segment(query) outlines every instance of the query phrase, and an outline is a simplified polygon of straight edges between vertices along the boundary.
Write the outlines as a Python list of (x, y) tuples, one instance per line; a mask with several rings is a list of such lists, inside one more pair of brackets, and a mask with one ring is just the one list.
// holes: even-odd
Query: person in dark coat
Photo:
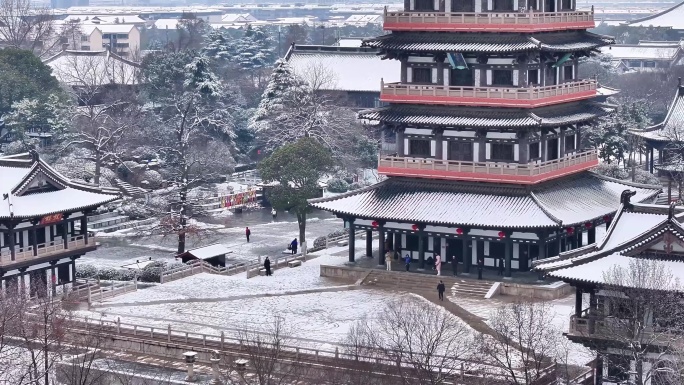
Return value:
[(441, 301), (443, 301), (444, 297), (445, 287), (444, 283), (440, 280), (440, 283), (437, 285), (437, 289), (440, 302)]
[(264, 268), (266, 271), (266, 276), (270, 276), (272, 275), (271, 268), (271, 262), (268, 256), (265, 260), (264, 263)]
[(248, 242), (250, 241), (251, 229), (250, 231), (249, 227), (246, 227), (245, 233), (247, 241)]
[(291, 242), (290, 247), (291, 245), (292, 254), (296, 254), (297, 253), (298, 243), (297, 238), (296, 238)]
[(405, 258), (404, 259), (406, 271), (409, 271), (410, 268), (411, 258), (409, 254), (406, 254)]

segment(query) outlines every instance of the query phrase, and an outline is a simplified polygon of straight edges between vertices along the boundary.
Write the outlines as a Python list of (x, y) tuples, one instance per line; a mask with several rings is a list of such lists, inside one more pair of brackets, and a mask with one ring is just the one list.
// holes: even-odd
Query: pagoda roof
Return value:
[(60, 174), (41, 159), (35, 153), (31, 155), (23, 154), (12, 156), (0, 157), (0, 179), (2, 183), (0, 189), (4, 199), (0, 203), (0, 219), (24, 219), (40, 217), (53, 214), (78, 211), (96, 207), (120, 198), (118, 191), (87, 184), (72, 181)]
[(495, 128), (553, 127), (562, 124), (573, 124), (591, 120), (608, 114), (614, 110), (613, 106), (592, 102), (580, 102), (533, 109), (505, 109), (484, 107), (480, 108), (473, 107), (416, 105), (412, 104), (392, 104), (388, 106), (365, 110), (359, 113), (360, 118), (394, 124), (403, 124), (448, 127)]
[(429, 32), (395, 32), (375, 38), (364, 40), (363, 46), (385, 50), (393, 50), (423, 52), (437, 52), (486, 53), (507, 52), (511, 53), (532, 51), (561, 52), (570, 52), (593, 49), (614, 43), (614, 38), (583, 31), (576, 32), (559, 32), (532, 34), (503, 34), (481, 33)]
[[(536, 263), (535, 270), (543, 272), (548, 276), (575, 283), (605, 284), (606, 273), (617, 267), (628, 268), (637, 258), (651, 258), (656, 264), (660, 264), (677, 278), (684, 279), (684, 264), (681, 255), (671, 255), (664, 249), (654, 253), (652, 247), (659, 247), (666, 237), (684, 249), (684, 228), (681, 223), (684, 219), (684, 207), (631, 203), (628, 196), (623, 195), (621, 204), (604, 238), (597, 243), (578, 249), (562, 253), (559, 255)], [(632, 286), (628, 282), (626, 286)]]
[(368, 219), (448, 226), (463, 226), (500, 229), (541, 228), (554, 228), (573, 225), (594, 220), (613, 213), (617, 210), (620, 194), (626, 189), (636, 190), (636, 201), (647, 201), (655, 197), (661, 189), (657, 186), (633, 184), (605, 177), (589, 172), (584, 173), (531, 187), (503, 184), (432, 180), (397, 177), (393, 177), (372, 186), (335, 196), (310, 200), (311, 206), (340, 215)]
[(647, 140), (658, 142), (684, 142), (684, 87), (680, 84), (677, 88), (673, 101), (670, 106), (667, 114), (663, 122), (641, 130), (629, 130), (631, 134), (641, 137)]

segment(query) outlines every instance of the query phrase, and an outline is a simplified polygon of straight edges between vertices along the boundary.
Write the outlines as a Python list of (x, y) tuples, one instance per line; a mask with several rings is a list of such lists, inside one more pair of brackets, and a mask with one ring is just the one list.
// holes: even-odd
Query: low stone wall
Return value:
[(367, 275), (369, 269), (356, 268), (350, 267), (336, 266), (320, 265), (320, 276), (323, 277), (343, 279), (354, 282)]
[(564, 297), (572, 293), (574, 290), (569, 284), (562, 282), (557, 282), (545, 285), (518, 284), (511, 282), (502, 282), (500, 290), (500, 294), (504, 295), (545, 300), (552, 300)]

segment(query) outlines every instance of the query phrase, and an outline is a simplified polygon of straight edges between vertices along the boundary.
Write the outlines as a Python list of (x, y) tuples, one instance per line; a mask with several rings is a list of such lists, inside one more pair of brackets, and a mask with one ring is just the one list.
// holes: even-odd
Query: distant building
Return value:
[(306, 79), (312, 68), (322, 69), (328, 79), (323, 86), (323, 90), (343, 95), (352, 106), (362, 108), (377, 107), (381, 105), (379, 101), (381, 85), (383, 78), (387, 82), (394, 82), (399, 81), (400, 62), (390, 60), (382, 60), (375, 49), (356, 47), (309, 45), (292, 45), (285, 58), (296, 73), (300, 74)]
[(682, 48), (682, 42), (676, 41), (670, 42), (666, 41), (662, 42), (642, 41), (636, 45), (618, 44), (608, 47), (601, 47), (601, 53), (611, 55), (616, 68), (621, 68), (625, 71), (644, 71), (665, 70), (670, 68), (675, 65), (681, 65), (684, 55)]

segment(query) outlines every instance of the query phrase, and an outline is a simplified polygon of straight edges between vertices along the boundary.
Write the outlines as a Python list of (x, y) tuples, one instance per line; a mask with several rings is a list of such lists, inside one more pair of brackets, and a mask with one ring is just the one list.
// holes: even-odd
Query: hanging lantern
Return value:
[(585, 228), (590, 229), (592, 227), (592, 223), (591, 222), (587, 222), (584, 224)]
[(604, 222), (609, 222), (611, 220), (611, 216), (609, 215), (607, 215), (603, 217)]
[(572, 235), (574, 232), (574, 228), (572, 227), (567, 227), (566, 230), (568, 234)]
[(378, 222), (376, 221), (374, 221), (370, 224), (374, 227), (378, 227)]
[(419, 228), (419, 226), (415, 224), (413, 224), (412, 227), (413, 231), (417, 231)]
[(499, 232), (498, 233), (499, 238), (504, 238), (506, 234), (504, 233), (506, 232), (501, 231)]
[(463, 233), (463, 229), (461, 228), (456, 228), (456, 232), (458, 235), (462, 235)]

